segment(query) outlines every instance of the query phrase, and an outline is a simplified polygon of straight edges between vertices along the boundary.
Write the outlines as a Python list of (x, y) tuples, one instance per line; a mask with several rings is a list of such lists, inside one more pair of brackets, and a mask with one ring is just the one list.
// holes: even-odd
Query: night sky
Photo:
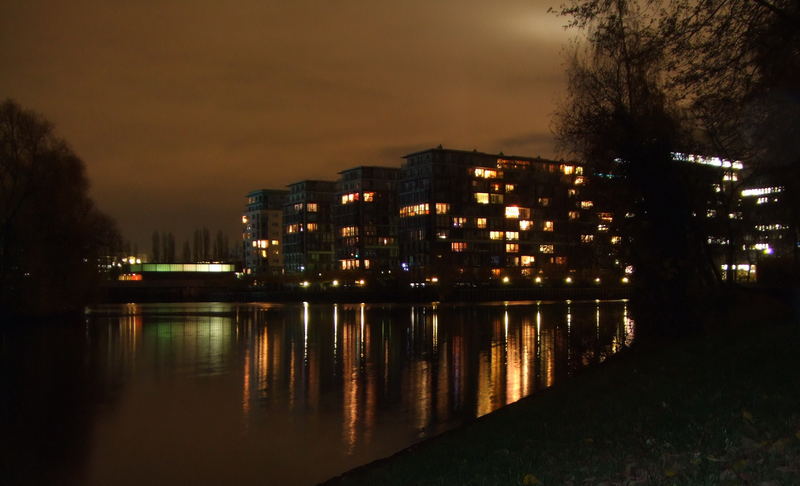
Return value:
[(511, 154), (554, 156), (550, 119), (565, 88), (563, 52), (570, 34), (561, 29), (564, 20), (546, 12), (555, 0), (406, 0), (402, 1), (238, 0), (229, 4), (217, 0), (57, 1), (5, 1), (0, 8), (0, 98), (11, 98), (47, 117), (86, 163), (97, 204), (118, 221), (125, 236), (147, 251), (152, 230), (174, 231), (180, 243), (196, 227), (220, 228), (238, 238), (245, 192), (258, 188), (280, 188), (301, 178), (335, 179), (337, 171), (358, 165), (400, 166), (402, 154), (442, 144), (447, 147)]

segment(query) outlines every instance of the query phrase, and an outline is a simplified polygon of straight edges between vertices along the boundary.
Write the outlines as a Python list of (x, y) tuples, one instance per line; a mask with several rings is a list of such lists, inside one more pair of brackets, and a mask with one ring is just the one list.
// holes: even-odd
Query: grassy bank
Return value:
[(800, 325), (756, 311), (752, 306), (743, 305), (710, 336), (665, 345), (657, 349), (641, 349), (624, 353), (560, 386), (523, 400), (459, 429), (418, 445), (391, 458), (364, 467), (332, 480), (331, 484), (431, 485), (692, 484), (751, 484), (767, 486), (800, 484)]

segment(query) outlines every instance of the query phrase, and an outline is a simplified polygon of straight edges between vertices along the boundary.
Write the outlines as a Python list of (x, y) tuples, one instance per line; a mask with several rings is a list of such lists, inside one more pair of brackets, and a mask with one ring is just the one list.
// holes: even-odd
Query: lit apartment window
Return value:
[(341, 196), (341, 204), (343, 205), (352, 203), (359, 200), (359, 193), (348, 193), (350, 194), (345, 194)]
[(519, 245), (515, 243), (507, 243), (506, 246), (506, 252), (509, 253), (515, 253), (519, 252)]
[(580, 238), (582, 243), (591, 243), (594, 239), (594, 235), (590, 234), (583, 234), (585, 235), (581, 235)]
[(370, 260), (366, 259), (365, 259), (363, 263), (365, 269), (369, 269), (370, 267)]
[(519, 218), (520, 214), (519, 207), (517, 206), (507, 206), (505, 209), (505, 217), (508, 218), (515, 219)]
[(355, 259), (343, 259), (345, 260), (340, 260), (340, 266), (342, 270), (349, 270), (356, 269), (360, 267), (360, 263), (359, 260)]
[(514, 184), (506, 184), (505, 187), (505, 191), (506, 193), (511, 192), (513, 192), (515, 189), (516, 188)]
[(257, 246), (260, 248), (267, 248), (268, 246), (268, 241), (266, 240), (257, 240), (257, 241), (253, 243), (257, 243)]
[(486, 228), (487, 226), (487, 218), (476, 218), (476, 224), (477, 228)]
[(467, 243), (465, 242), (451, 242), (451, 251), (454, 252), (462, 252), (466, 250), (467, 248)]
[(610, 240), (611, 244), (619, 244), (621, 241), (621, 237), (619, 236), (611, 236)]
[(566, 175), (570, 175), (574, 173), (574, 171), (575, 167), (570, 165), (563, 165), (562, 168), (563, 173)]
[(580, 175), (584, 174), (583, 173), (583, 167), (581, 166), (576, 166), (575, 169), (575, 174)]
[(410, 217), (429, 214), (429, 203), (422, 203), (420, 204), (405, 206), (400, 209), (400, 217)]
[(515, 231), (506, 231), (506, 239), (509, 240), (518, 240), (519, 238), (519, 233)]
[(318, 210), (318, 204), (316, 203), (308, 203), (306, 206), (307, 211), (310, 212), (317, 212)]
[(436, 203), (435, 207), (436, 213), (437, 214), (448, 214), (450, 209), (450, 205), (447, 203)]
[(542, 244), (544, 245), (540, 245), (539, 249), (540, 253), (548, 254), (552, 254), (554, 251), (554, 246), (551, 244)]
[(502, 204), (504, 201), (504, 195), (502, 194), (490, 194), (490, 202), (493, 204)]
[(520, 220), (519, 223), (519, 229), (522, 231), (526, 231), (532, 228), (533, 224), (534, 223), (530, 220)]
[(530, 255), (525, 255), (521, 256), (521, 266), (526, 267), (532, 266), (535, 262), (535, 257)]
[(358, 234), (358, 227), (354, 226), (346, 226), (348, 227), (343, 227), (340, 229), (340, 233), (342, 237), (348, 237), (357, 236)]
[(303, 207), (303, 204), (301, 203), (297, 203), (293, 205), (293, 209), (295, 212), (299, 212), (302, 211)]
[(297, 224), (291, 224), (286, 227), (286, 232), (289, 233), (297, 233), (299, 230), (299, 225)]
[(453, 227), (459, 228), (463, 227), (466, 223), (467, 222), (467, 218), (463, 217), (453, 217), (452, 219), (452, 223)]
[(562, 256), (555, 257), (555, 261), (554, 259), (555, 264), (560, 265), (566, 265), (567, 260), (566, 257)]
[(604, 224), (599, 224), (601, 225), (598, 225), (597, 229), (599, 232), (603, 232), (608, 231), (608, 226)]
[(543, 224), (543, 231), (547, 231), (550, 232), (554, 231), (554, 225), (553, 221), (544, 221)]
[(568, 214), (569, 219), (572, 220), (578, 219), (580, 216), (579, 212), (577, 211), (570, 211)]
[(601, 212), (597, 214), (599, 219), (602, 221), (607, 222), (611, 222), (613, 221), (613, 217), (612, 213), (608, 212)]
[(248, 222), (248, 219), (246, 215), (243, 215), (242, 218), (242, 223), (245, 224)]
[(317, 230), (318, 228), (318, 227), (317, 223), (307, 223), (307, 228), (306, 226), (307, 231), (312, 232)]
[(583, 209), (589, 209), (593, 207), (593, 202), (588, 200), (585, 200), (580, 202), (580, 207)]
[(550, 204), (550, 198), (543, 197), (539, 197), (541, 198), (538, 198), (538, 204), (543, 207), (548, 207)]
[(577, 176), (576, 178), (575, 176), (574, 184), (576, 185), (580, 185), (584, 184), (585, 180), (586, 179), (582, 176)]
[(489, 194), (487, 193), (475, 193), (474, 196), (476, 202), (480, 204), (488, 204), (489, 202)]
[(577, 190), (573, 188), (569, 189), (568, 188), (567, 193), (568, 197), (573, 197), (577, 195)]
[(374, 200), (375, 193), (373, 192), (364, 192), (363, 195), (363, 201), (366, 202), (373, 202)]
[(440, 230), (439, 232), (438, 230), (436, 235), (438, 239), (447, 239), (448, 235), (448, 232), (445, 230)]
[(504, 232), (502, 231), (490, 231), (490, 239), (496, 240), (500, 240), (504, 238)]
[(279, 240), (273, 240), (272, 239), (271, 244), (276, 246), (280, 244)]
[(498, 178), (498, 171), (492, 169), (482, 168), (475, 168), (473, 171), (474, 176), (476, 177), (489, 179), (490, 178)]

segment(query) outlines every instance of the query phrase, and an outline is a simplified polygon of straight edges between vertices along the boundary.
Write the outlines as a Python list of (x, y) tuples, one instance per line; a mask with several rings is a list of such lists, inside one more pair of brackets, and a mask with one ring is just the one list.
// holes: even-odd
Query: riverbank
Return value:
[(384, 485), (605, 484), (744, 484), (779, 485), (800, 484), (800, 369), (797, 361), (800, 342), (800, 327), (788, 308), (770, 301), (750, 302), (740, 299), (706, 337), (667, 344), (658, 349), (638, 349), (624, 352), (560, 385), (522, 400), (462, 428), (414, 446), (390, 458), (364, 466), (325, 483), (331, 485), (380, 484)]

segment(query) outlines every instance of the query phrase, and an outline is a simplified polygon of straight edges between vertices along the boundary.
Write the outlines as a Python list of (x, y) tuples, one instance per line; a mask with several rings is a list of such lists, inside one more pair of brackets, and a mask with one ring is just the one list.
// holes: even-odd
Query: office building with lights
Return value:
[(243, 271), (247, 274), (252, 274), (278, 276), (282, 274), (284, 265), (282, 247), (283, 233), (283, 209), (288, 194), (286, 190), (259, 189), (247, 194), (247, 204), (242, 219), (243, 231), (242, 235), (243, 247)]
[(333, 213), (336, 258), (338, 269), (342, 271), (363, 274), (378, 274), (391, 275), (399, 268), (397, 233), (397, 201), (396, 197), (397, 181), (400, 172), (398, 168), (367, 166), (360, 166), (340, 172), (337, 184), (336, 202)]
[(324, 274), (336, 268), (334, 253), (334, 238), (331, 214), (336, 195), (336, 181), (305, 180), (289, 184), (289, 191), (284, 208), (284, 266), (287, 274), (302, 275), (315, 275)]

